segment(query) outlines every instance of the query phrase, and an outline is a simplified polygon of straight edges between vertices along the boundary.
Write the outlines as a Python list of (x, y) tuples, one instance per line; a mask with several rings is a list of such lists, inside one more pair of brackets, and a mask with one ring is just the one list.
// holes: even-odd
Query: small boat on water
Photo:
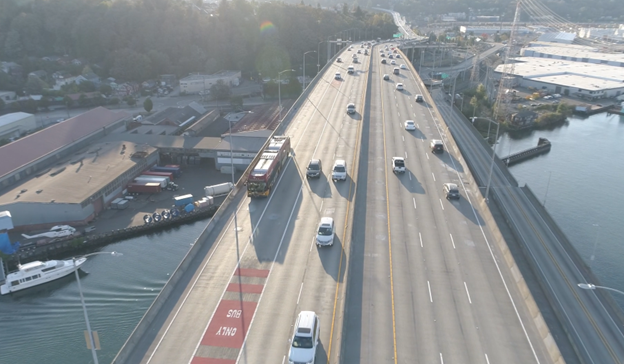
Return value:
[(87, 259), (83, 257), (75, 260), (75, 265), (72, 260), (65, 260), (35, 261), (28, 263), (18, 265), (18, 270), (7, 275), (5, 280), (0, 282), (0, 294), (4, 295), (43, 284), (66, 276), (72, 273), (77, 269), (81, 267)]

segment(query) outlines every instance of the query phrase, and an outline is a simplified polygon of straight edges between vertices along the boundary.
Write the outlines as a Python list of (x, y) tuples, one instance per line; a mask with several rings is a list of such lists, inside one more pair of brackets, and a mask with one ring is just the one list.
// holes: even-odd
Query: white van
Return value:
[(334, 222), (333, 218), (329, 217), (322, 217), (317, 230), (316, 243), (318, 247), (325, 246), (333, 246), (335, 233), (334, 228)]
[(349, 66), (348, 67), (348, 74), (353, 74), (354, 72), (354, 67), (355, 66), (351, 65)]
[(315, 359), (317, 345), (318, 345), (320, 330), (320, 321), (317, 315), (312, 311), (301, 311), (298, 316), (296, 322), (289, 352), (289, 364), (310, 363), (314, 363)]

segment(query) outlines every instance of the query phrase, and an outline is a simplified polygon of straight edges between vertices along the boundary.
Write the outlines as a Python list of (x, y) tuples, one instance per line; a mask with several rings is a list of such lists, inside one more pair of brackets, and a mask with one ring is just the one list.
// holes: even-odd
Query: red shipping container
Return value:
[(159, 183), (130, 183), (127, 187), (127, 191), (130, 193), (157, 193), (161, 192), (161, 188)]

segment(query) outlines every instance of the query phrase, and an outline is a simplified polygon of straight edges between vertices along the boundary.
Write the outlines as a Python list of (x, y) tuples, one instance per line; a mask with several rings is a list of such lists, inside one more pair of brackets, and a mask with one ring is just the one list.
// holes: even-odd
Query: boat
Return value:
[(67, 276), (82, 266), (87, 259), (83, 257), (75, 260), (63, 260), (35, 261), (28, 263), (18, 265), (18, 270), (7, 275), (5, 280), (0, 282), (0, 294), (4, 295), (36, 286)]
[(146, 214), (147, 215), (144, 215), (143, 219), (145, 224), (150, 224), (153, 220), (151, 216)]
[(163, 219), (166, 220), (170, 219), (171, 215), (169, 211), (168, 210), (164, 210), (161, 214)]
[(157, 212), (155, 212), (155, 214), (154, 212), (152, 216), (154, 221), (155, 222), (160, 222), (162, 220), (162, 216)]
[(24, 238), (28, 239), (43, 238), (43, 237), (50, 238), (57, 238), (69, 236), (73, 235), (76, 231), (76, 229), (68, 225), (59, 225), (53, 227), (47, 232), (42, 233), (30, 236), (25, 234), (21, 234)]

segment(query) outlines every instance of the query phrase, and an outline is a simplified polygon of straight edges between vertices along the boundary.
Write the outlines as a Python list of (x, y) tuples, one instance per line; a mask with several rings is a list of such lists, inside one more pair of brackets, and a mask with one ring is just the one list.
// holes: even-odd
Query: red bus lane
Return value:
[[(234, 273), (227, 287), (221, 300), (216, 309), (190, 364), (235, 364), (239, 353), (245, 340), (269, 271), (264, 269), (247, 269), (239, 268)], [(256, 283), (243, 283), (250, 278)]]

